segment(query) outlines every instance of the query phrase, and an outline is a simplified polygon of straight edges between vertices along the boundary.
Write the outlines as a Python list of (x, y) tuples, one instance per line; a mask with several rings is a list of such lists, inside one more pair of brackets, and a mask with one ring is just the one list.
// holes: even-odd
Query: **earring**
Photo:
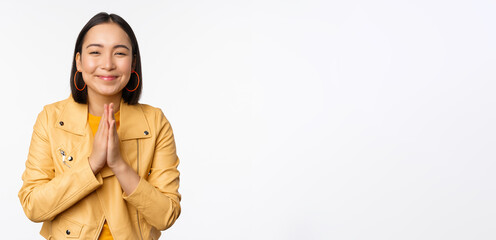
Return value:
[(84, 85), (82, 89), (79, 89), (76, 82), (76, 76), (79, 71), (77, 70), (75, 74), (74, 75), (74, 84), (77, 90), (79, 91), (83, 91), (85, 89), (86, 85), (86, 82)]
[(138, 79), (138, 82), (136, 87), (132, 90), (129, 90), (126, 86), (126, 90), (130, 92), (132, 92), (136, 91), (140, 83), (140, 79), (138, 73), (136, 71), (132, 71), (132, 73), (135, 73)]

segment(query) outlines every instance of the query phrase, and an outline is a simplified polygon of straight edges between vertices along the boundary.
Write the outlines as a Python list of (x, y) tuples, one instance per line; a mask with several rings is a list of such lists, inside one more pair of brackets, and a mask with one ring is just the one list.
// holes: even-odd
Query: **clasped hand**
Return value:
[(109, 104), (104, 104), (104, 112), (99, 124), (98, 129), (94, 137), (93, 149), (89, 159), (90, 166), (94, 174), (97, 174), (106, 164), (113, 170), (120, 165), (123, 161), (120, 151), (119, 140), (116, 127), (116, 122), (114, 116), (113, 102)]

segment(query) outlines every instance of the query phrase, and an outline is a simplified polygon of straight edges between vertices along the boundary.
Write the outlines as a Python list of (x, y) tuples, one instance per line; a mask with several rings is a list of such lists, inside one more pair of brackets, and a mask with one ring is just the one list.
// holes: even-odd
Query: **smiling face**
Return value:
[(114, 23), (105, 23), (94, 26), (87, 32), (82, 45), (81, 52), (76, 53), (76, 62), (78, 71), (80, 71), (85, 82), (88, 88), (88, 98), (97, 97), (110, 97), (121, 96), (121, 92), (128, 82), (130, 78), (132, 70), (133, 59), (131, 42), (125, 31), (118, 25)]

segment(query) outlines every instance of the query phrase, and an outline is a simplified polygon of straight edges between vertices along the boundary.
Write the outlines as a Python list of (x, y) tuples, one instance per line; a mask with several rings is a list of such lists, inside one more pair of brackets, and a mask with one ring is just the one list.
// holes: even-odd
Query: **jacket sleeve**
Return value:
[(38, 222), (53, 220), (57, 215), (71, 206), (103, 184), (103, 181), (100, 174), (94, 175), (89, 165), (89, 161), (80, 161), (64, 172), (56, 175), (53, 160), (50, 141), (47, 129), (49, 127), (46, 110), (45, 108), (38, 116), (35, 124), (29, 149), (28, 158), (26, 162), (26, 168), (22, 176), (23, 184), (18, 194), (21, 204), (26, 215), (31, 221)]
[(128, 202), (137, 208), (138, 212), (142, 215), (149, 224), (159, 230), (164, 230), (172, 226), (179, 216), (181, 211), (180, 202), (181, 196), (178, 191), (179, 185), (179, 172), (177, 169), (179, 162), (176, 152), (176, 148), (173, 133), (170, 124), (161, 111), (157, 115), (158, 130), (154, 155), (149, 175), (147, 179), (142, 177), (136, 189), (129, 195), (123, 194), (123, 198)]

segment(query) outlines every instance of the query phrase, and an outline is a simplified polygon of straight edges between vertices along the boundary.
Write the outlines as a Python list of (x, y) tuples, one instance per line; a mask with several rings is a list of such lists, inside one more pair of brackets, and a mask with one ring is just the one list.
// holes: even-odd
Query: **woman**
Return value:
[(72, 94), (68, 99), (45, 106), (35, 124), (19, 197), (25, 213), (30, 220), (44, 223), (40, 233), (46, 239), (158, 239), (161, 231), (170, 227), (180, 215), (179, 173), (177, 169), (179, 162), (176, 152), (173, 134), (170, 124), (160, 109), (138, 103), (142, 87), (140, 56), (137, 40), (131, 28), (125, 20), (114, 14), (98, 13), (84, 26), (77, 38), (70, 81)]

